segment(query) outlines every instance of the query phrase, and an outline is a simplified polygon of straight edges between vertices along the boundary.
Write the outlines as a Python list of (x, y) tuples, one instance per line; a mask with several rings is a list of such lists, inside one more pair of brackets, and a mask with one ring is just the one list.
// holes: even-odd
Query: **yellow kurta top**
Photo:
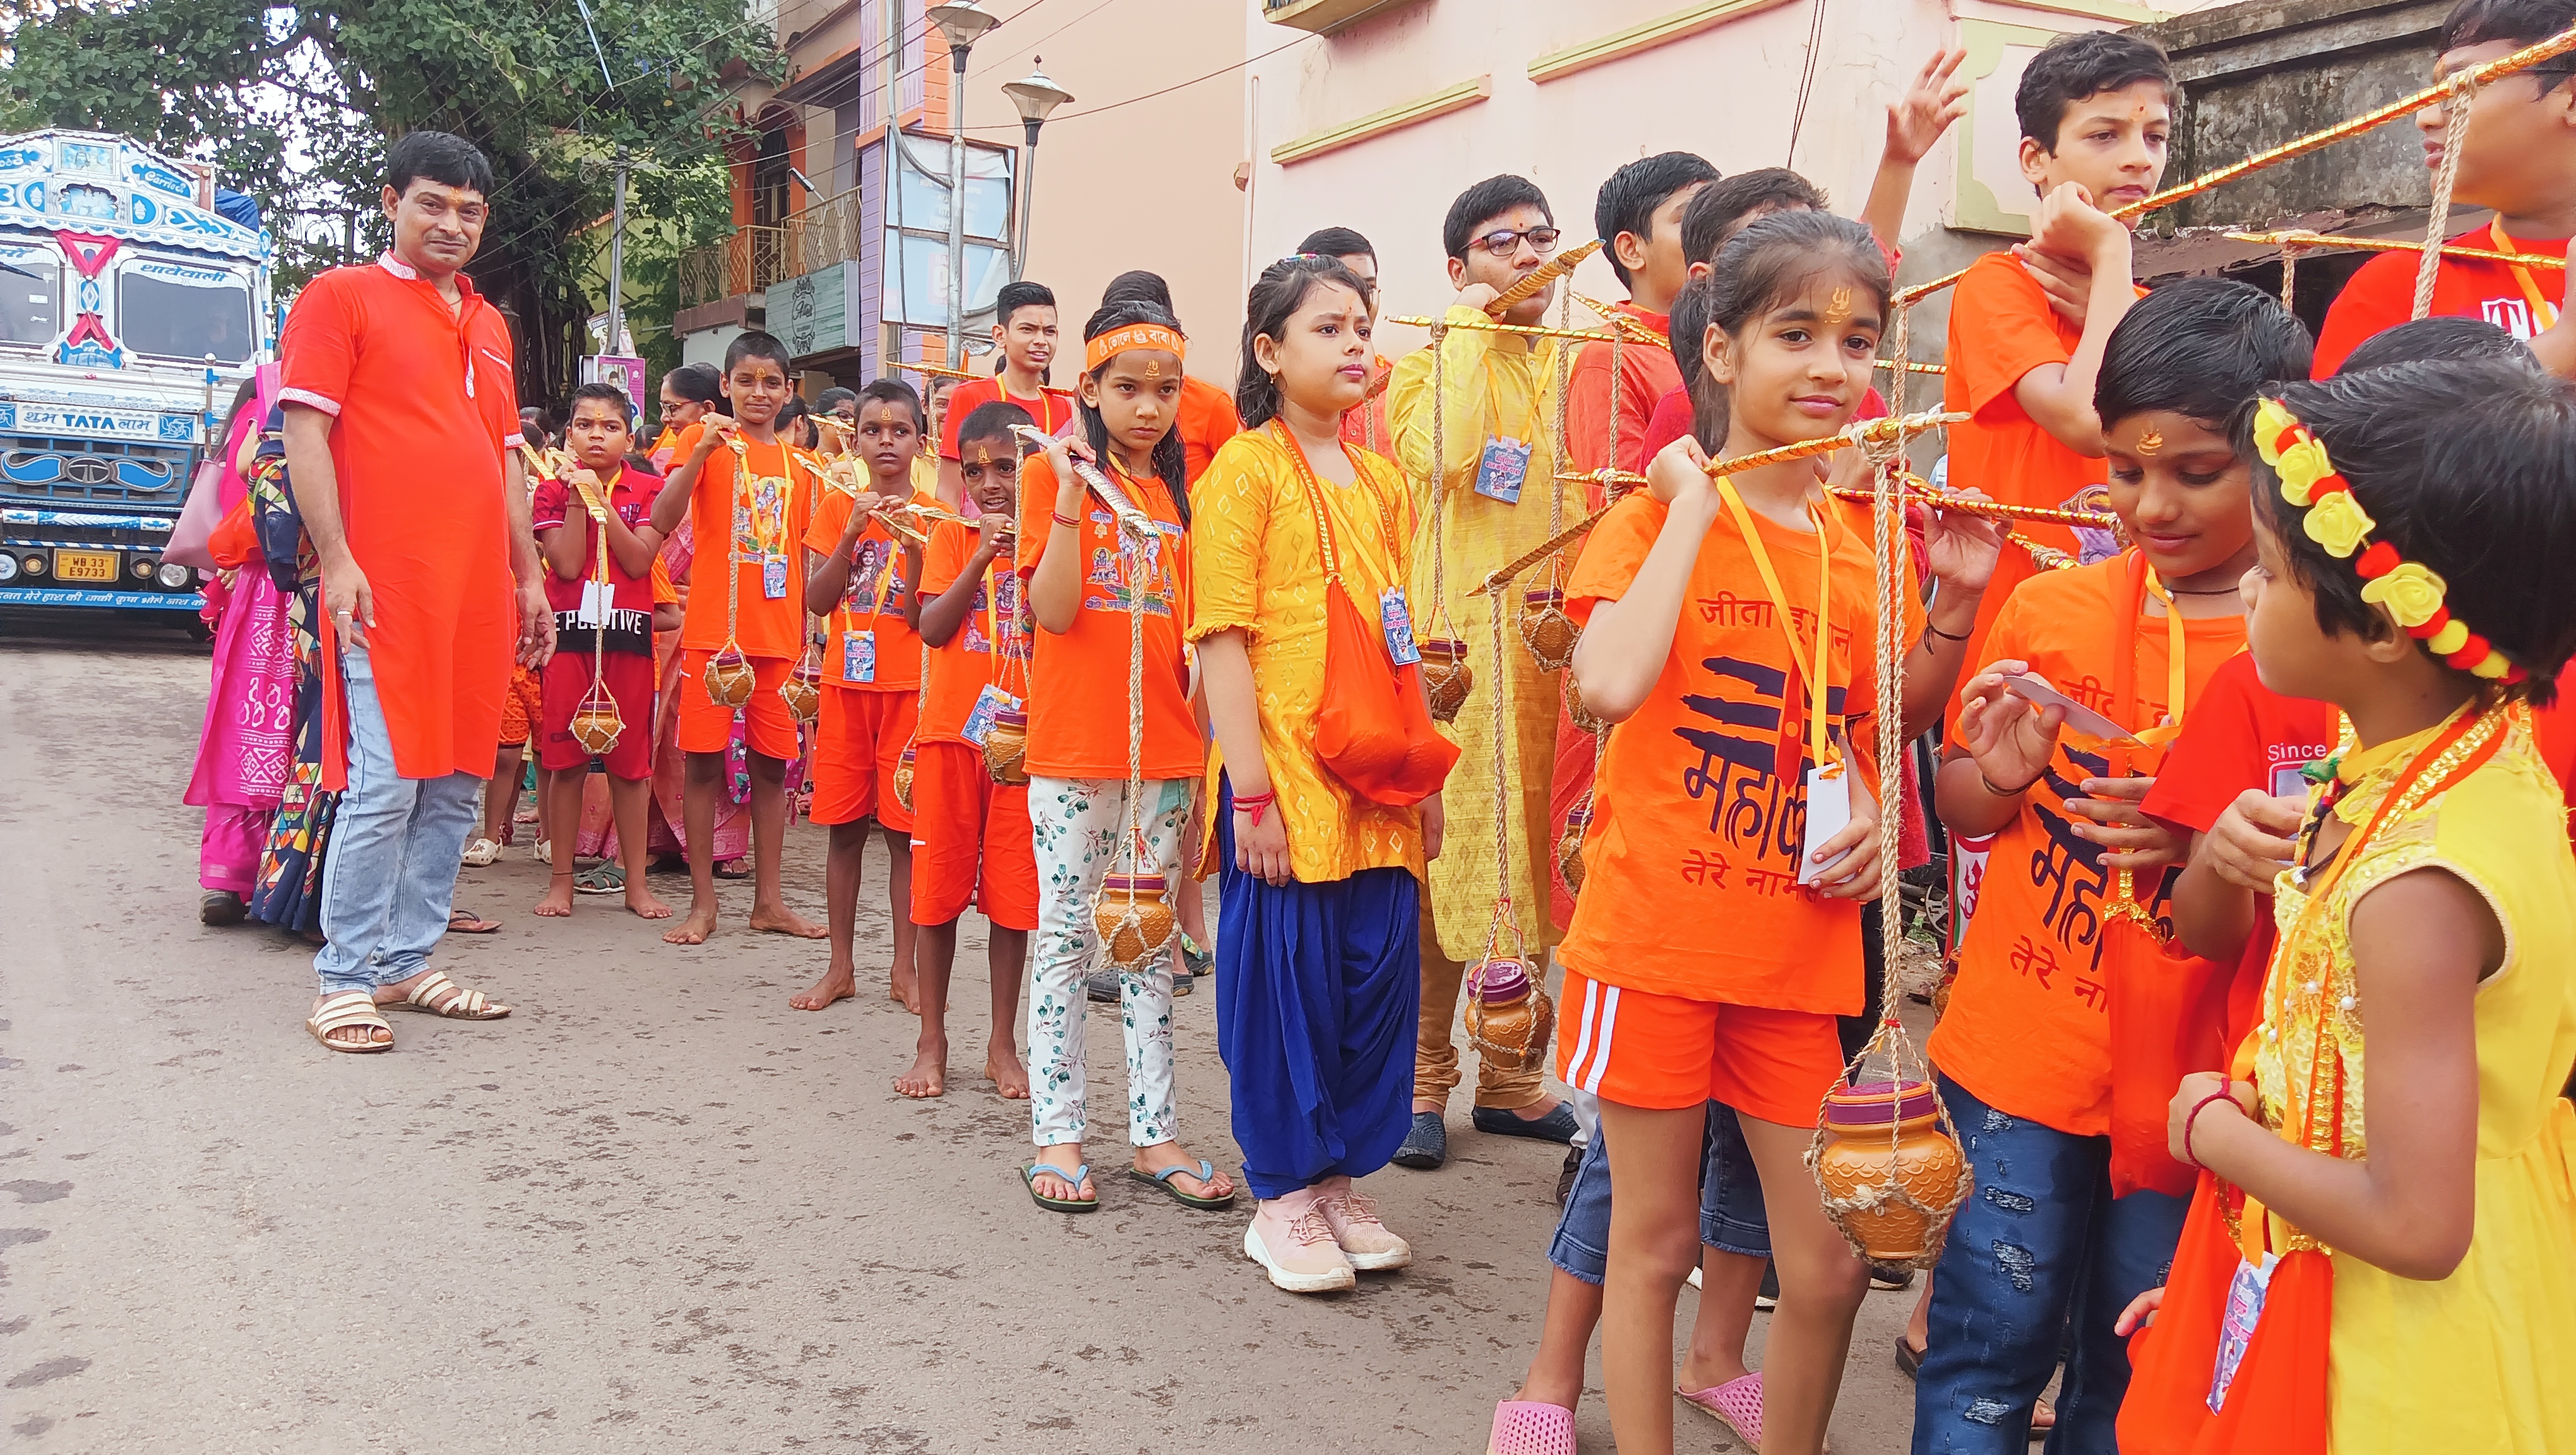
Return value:
[[(1442, 729), (1462, 750), (1443, 793), (1444, 846), (1429, 875), (1430, 901), (1442, 952), (1451, 960), (1475, 960), (1486, 951), (1497, 891), (1492, 597), (1473, 588), (1487, 574), (1547, 540), (1555, 527), (1581, 518), (1582, 487), (1557, 485), (1558, 343), (1456, 328), (1442, 342), (1447, 400), (1441, 411), (1440, 508), (1433, 519), (1434, 357), (1427, 347), (1397, 361), (1386, 398), (1396, 454), (1426, 525), (1410, 568), (1418, 637), (1455, 636), (1468, 644), (1473, 687), (1461, 711)], [(1532, 952), (1553, 945), (1559, 937), (1550, 920), (1546, 846), (1553, 842), (1549, 797), (1559, 705), (1559, 675), (1542, 672), (1518, 633), (1521, 592), (1548, 580), (1542, 565), (1505, 594), (1503, 625), (1503, 801), (1511, 806), (1504, 825), (1517, 922)], [(1487, 439), (1498, 435), (1528, 442), (1533, 448), (1519, 502), (1508, 505), (1473, 491)], [(1482, 321), (1481, 311), (1453, 305), (1450, 321)]]
[[(1186, 637), (1193, 642), (1228, 628), (1244, 632), (1256, 689), (1265, 766), (1286, 825), (1293, 877), (1303, 883), (1331, 882), (1374, 867), (1402, 867), (1421, 877), (1425, 868), (1419, 808), (1391, 808), (1359, 798), (1322, 766), (1314, 746), (1315, 720), (1327, 672), (1326, 578), (1318, 530), (1298, 469), (1273, 425), (1236, 434), (1221, 447), (1191, 491), (1192, 521), (1188, 544), (1195, 598)], [(1349, 487), (1318, 480), (1340, 555), (1345, 589), (1364, 620), (1377, 627), (1383, 592), (1404, 582), (1415, 518), (1411, 502), (1391, 462), (1356, 448), (1347, 451), (1359, 473)], [(1222, 753), (1211, 753), (1208, 802), (1213, 806)]]
[[(2432, 1448), (2531, 1455), (2576, 1447), (2576, 1110), (2560, 1096), (2576, 1058), (2576, 860), (2570, 856), (2561, 791), (2533, 746), (2528, 716), (2519, 708), (2498, 755), (2423, 809), (2394, 818), (2343, 874), (2308, 934), (2293, 937), (2309, 899), (2285, 872), (2274, 905), (2283, 940), (2267, 979), (2253, 1071), (2266, 1121), (2279, 1129), (2291, 1087), (2304, 1084), (2321, 1035), (2333, 1036), (2345, 1059), (2344, 1156), (2365, 1155), (2366, 1005), (2355, 977), (2348, 921), (2357, 901), (2393, 877), (2429, 866), (2453, 874), (2479, 892), (2504, 926), (2504, 965), (2477, 988), (2475, 1010), (2479, 1100), (2473, 1239), (2459, 1268), (2439, 1282), (2414, 1281), (2335, 1253), (2329, 1376), (2331, 1449), (2338, 1455), (2409, 1455)], [(2377, 810), (2399, 773), (2437, 729), (2344, 758), (2353, 785), (2334, 811), (2357, 830)]]
[(935, 504), (943, 504), (939, 489), (939, 464), (934, 454), (917, 454), (911, 464), (911, 483), (916, 496), (925, 497)]

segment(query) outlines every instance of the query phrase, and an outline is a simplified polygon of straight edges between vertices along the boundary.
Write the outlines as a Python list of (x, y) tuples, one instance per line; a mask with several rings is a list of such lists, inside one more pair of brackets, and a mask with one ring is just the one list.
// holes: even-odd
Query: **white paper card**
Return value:
[(1814, 856), (1822, 846), (1850, 824), (1849, 783), (1842, 765), (1809, 767), (1805, 776), (1805, 834), (1797, 878), (1799, 885), (1814, 885), (1831, 873), (1849, 851), (1824, 864), (1815, 863)]
[(582, 584), (582, 596), (576, 615), (576, 625), (596, 627), (605, 625), (612, 605), (611, 586), (596, 580), (585, 579)]

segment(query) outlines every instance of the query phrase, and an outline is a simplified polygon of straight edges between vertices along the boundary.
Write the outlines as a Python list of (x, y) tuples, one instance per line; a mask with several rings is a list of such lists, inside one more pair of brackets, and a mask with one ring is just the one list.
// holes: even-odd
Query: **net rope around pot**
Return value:
[[(739, 534), (731, 520), (721, 524), (726, 539), (727, 607), (727, 637), (722, 647), (707, 660), (702, 683), (712, 703), (729, 710), (740, 710), (748, 704), (756, 687), (756, 672), (738, 644), (739, 575)], [(738, 505), (750, 484), (747, 445), (737, 434), (726, 438), (735, 455), (735, 497)]]
[(1140, 537), (1120, 536), (1120, 552), (1135, 562), (1127, 582), (1130, 649), (1128, 668), (1128, 717), (1126, 790), (1117, 852), (1127, 863), (1126, 874), (1105, 873), (1092, 898), (1093, 923), (1112, 966), (1124, 974), (1139, 969), (1171, 942), (1177, 923), (1168, 898), (1169, 886), (1158, 866), (1146, 867), (1142, 796), (1143, 674), (1143, 633), (1146, 585), (1158, 567), (1163, 547), (1159, 532)]
[[(1928, 1270), (1938, 1259), (1952, 1218), (1974, 1190), (1974, 1176), (1926, 1059), (1900, 1020), (1903, 938), (1887, 919), (1881, 897), (1883, 982), (1874, 1032), (1820, 1104), (1816, 1130), (1805, 1157), (1828, 1217), (1863, 1258)], [(1891, 438), (1862, 445), (1876, 478), (1872, 513), (1876, 609), (1877, 836), (1882, 872), (1892, 881), (1899, 860), (1906, 756), (1903, 732), (1901, 593), (1912, 588), (1900, 481), (1906, 438), (1901, 430)], [(1892, 325), (1896, 359), (1907, 361), (1909, 307), (1898, 302)], [(1892, 373), (1892, 411), (1901, 416), (1906, 369)]]
[[(988, 634), (995, 656), (989, 680), (1018, 703), (1027, 701), (1030, 637), (1024, 626), (1025, 601), (1010, 567), (988, 569), (985, 587), (988, 618)], [(1004, 714), (997, 712), (995, 723), (989, 724), (981, 752), (990, 778), (999, 786), (1017, 786), (1027, 784), (1025, 714), (1013, 709), (1008, 727), (999, 721)], [(1000, 590), (1004, 581), (1014, 582), (1010, 632), (1001, 632)]]
[[(1465, 970), (1466, 1026), (1470, 1043), (1488, 1063), (1526, 1072), (1541, 1068), (1553, 1028), (1554, 1003), (1544, 990), (1541, 976), (1532, 973), (1513, 895), (1509, 843), (1512, 804), (1506, 767), (1506, 720), (1502, 691), (1506, 653), (1501, 590), (1490, 592), (1492, 690), (1488, 693), (1491, 704), (1497, 898), (1483, 955)], [(1506, 966), (1526, 980), (1530, 1015), (1513, 1017), (1519, 1033), (1495, 1026), (1485, 998), (1486, 985)]]
[[(626, 729), (615, 697), (606, 690), (604, 678), (605, 621), (592, 623), (594, 664), (590, 684), (571, 715), (570, 732), (580, 747), (594, 757), (604, 756), (612, 750)], [(595, 559), (592, 580), (600, 600), (614, 606), (609, 590), (607, 507), (591, 484), (577, 485), (583, 503), (591, 515), (595, 533)]]
[(1416, 647), (1423, 654), (1422, 679), (1429, 710), (1437, 723), (1453, 723), (1473, 689), (1473, 671), (1468, 660), (1469, 651), (1448, 606), (1445, 552), (1449, 495), (1446, 483), (1445, 421), (1447, 412), (1446, 325), (1431, 329), (1432, 373), (1430, 392), (1432, 417), (1431, 462), (1428, 474), (1429, 505), (1422, 528), (1429, 534), (1431, 612), (1424, 622), (1425, 634)]
[[(1580, 630), (1564, 610), (1564, 550), (1553, 551), (1546, 560), (1544, 582), (1524, 592), (1518, 627), (1521, 639), (1543, 672), (1566, 671)], [(1572, 353), (1564, 339), (1550, 340), (1556, 409), (1549, 473), (1549, 539), (1554, 540), (1563, 533)], [(1571, 290), (1560, 296), (1558, 326), (1561, 331), (1571, 331)], [(1504, 599), (1496, 594), (1492, 602), (1499, 611)]]

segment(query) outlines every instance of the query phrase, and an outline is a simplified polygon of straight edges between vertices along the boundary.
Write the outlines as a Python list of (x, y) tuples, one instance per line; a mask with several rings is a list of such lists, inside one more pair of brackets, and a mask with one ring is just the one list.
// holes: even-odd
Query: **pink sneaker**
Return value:
[(1355, 1270), (1384, 1271), (1407, 1267), (1411, 1260), (1410, 1244), (1387, 1229), (1377, 1215), (1374, 1200), (1357, 1192), (1349, 1177), (1331, 1179), (1317, 1186), (1318, 1204), (1329, 1224), (1337, 1244)]
[(1353, 1267), (1336, 1242), (1334, 1230), (1310, 1188), (1276, 1200), (1262, 1201), (1244, 1236), (1244, 1255), (1263, 1266), (1274, 1286), (1290, 1292), (1315, 1293), (1350, 1290), (1356, 1283)]
[(1578, 1455), (1573, 1411), (1545, 1402), (1511, 1400), (1498, 1403), (1486, 1455)]
[(1748, 1452), (1759, 1452), (1762, 1433), (1762, 1376), (1758, 1370), (1722, 1384), (1697, 1391), (1677, 1389), (1676, 1393), (1685, 1402), (1716, 1418), (1737, 1436)]

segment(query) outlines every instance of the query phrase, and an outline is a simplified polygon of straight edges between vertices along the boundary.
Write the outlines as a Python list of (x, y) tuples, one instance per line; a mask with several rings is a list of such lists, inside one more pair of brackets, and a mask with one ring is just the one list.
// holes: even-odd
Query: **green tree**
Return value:
[[(664, 219), (670, 226), (629, 230), (628, 277), (670, 278), (669, 253), (717, 237), (729, 226), (724, 151), (745, 135), (728, 95), (737, 80), (780, 75), (784, 66), (768, 24), (732, 7), (675, 0), (354, 0), (283, 7), (252, 0), (0, 0), (0, 127), (71, 126), (118, 132), (215, 164), (224, 184), (259, 198), (279, 246), (280, 285), (290, 289), (323, 268), (377, 252), (387, 237), (379, 203), (383, 152), (391, 137), (422, 127), (455, 132), (482, 147), (496, 171), (493, 217), (470, 275), (517, 324), (521, 399), (559, 402), (574, 383), (587, 316), (607, 301), (584, 297), (578, 282), (591, 251), (607, 247), (608, 229), (590, 226), (611, 209), (616, 155), (631, 158), (630, 216)], [(671, 303), (647, 292), (628, 295), (630, 309), (667, 323)]]

